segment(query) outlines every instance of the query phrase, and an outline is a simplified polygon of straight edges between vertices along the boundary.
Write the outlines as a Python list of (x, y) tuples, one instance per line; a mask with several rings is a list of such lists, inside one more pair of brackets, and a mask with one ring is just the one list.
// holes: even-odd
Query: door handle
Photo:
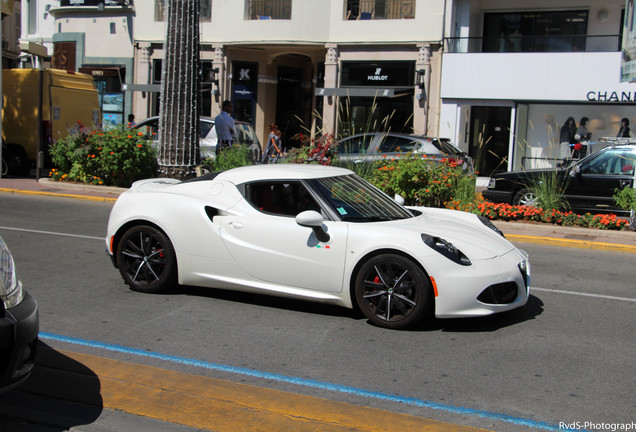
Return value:
[(243, 228), (243, 224), (239, 222), (233, 221), (234, 222), (229, 222), (229, 225), (234, 228), (236, 229), (240, 229)]

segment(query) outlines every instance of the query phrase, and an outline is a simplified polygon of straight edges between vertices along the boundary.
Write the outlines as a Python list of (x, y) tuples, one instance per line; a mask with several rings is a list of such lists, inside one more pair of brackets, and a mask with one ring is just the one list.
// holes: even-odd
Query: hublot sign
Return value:
[(341, 87), (357, 86), (376, 87), (380, 85), (383, 87), (412, 87), (414, 83), (414, 72), (415, 66), (414, 62), (406, 61), (364, 62), (350, 61), (352, 62), (343, 62)]

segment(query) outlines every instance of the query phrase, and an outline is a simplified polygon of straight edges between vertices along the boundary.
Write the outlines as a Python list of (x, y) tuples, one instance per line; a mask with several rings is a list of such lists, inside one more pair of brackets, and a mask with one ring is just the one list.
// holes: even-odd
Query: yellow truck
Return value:
[(55, 69), (2, 69), (2, 91), (3, 95), (2, 118), (2, 131), (3, 147), (9, 152), (14, 175), (28, 175), (31, 168), (35, 166), (40, 152), (43, 157), (41, 161), (43, 165), (49, 165), (48, 147), (54, 140), (67, 136), (78, 123), (90, 127), (99, 124), (100, 108), (99, 95), (92, 77), (86, 74), (76, 73)]

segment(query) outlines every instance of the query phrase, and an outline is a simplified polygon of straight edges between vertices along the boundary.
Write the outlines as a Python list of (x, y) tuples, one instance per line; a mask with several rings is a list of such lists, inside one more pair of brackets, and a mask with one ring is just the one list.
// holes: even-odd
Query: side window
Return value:
[(387, 136), (383, 141), (378, 152), (383, 153), (388, 153), (407, 152), (412, 151), (415, 147), (417, 143), (413, 140), (408, 138), (400, 137), (395, 137)]
[(148, 124), (142, 125), (144, 126), (139, 126), (138, 129), (141, 133), (143, 133), (145, 138), (147, 139), (154, 140), (154, 141), (158, 140), (158, 120), (147, 123)]
[(369, 136), (361, 135), (363, 136), (353, 137), (349, 139), (346, 139), (340, 142), (337, 149), (338, 153), (343, 154), (351, 154), (366, 153), (373, 136)]
[(581, 173), (586, 174), (628, 175), (633, 176), (636, 157), (636, 154), (629, 151), (616, 149), (607, 151), (601, 154), (581, 167)]
[(303, 211), (310, 210), (321, 211), (320, 207), (302, 183), (298, 182), (260, 182), (247, 184), (245, 190), (245, 197), (254, 207), (263, 212), (277, 215), (294, 217)]

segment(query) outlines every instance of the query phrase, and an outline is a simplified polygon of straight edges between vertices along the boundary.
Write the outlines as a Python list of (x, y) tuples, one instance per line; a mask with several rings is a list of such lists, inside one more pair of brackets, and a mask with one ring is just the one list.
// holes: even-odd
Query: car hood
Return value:
[(515, 246), (498, 233), (481, 222), (475, 214), (451, 210), (422, 207), (408, 207), (422, 213), (413, 218), (390, 222), (396, 227), (415, 232), (441, 238), (451, 243), (471, 259), (491, 259), (505, 254), (516, 248)]

